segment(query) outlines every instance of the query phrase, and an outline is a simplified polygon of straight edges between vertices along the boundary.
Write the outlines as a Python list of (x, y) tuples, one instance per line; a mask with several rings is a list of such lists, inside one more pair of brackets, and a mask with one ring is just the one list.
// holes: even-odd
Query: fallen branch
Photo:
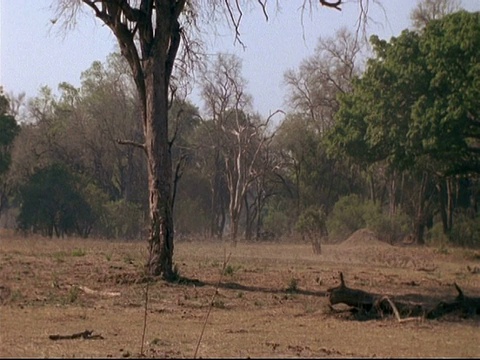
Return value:
[(399, 322), (404, 322), (409, 321), (418, 320), (422, 317), (409, 317), (405, 319), (401, 319), (401, 314), (408, 316), (414, 314), (423, 315), (424, 312), (421, 306), (408, 302), (392, 301), (388, 296), (379, 294), (371, 293), (358, 289), (349, 288), (345, 284), (343, 273), (340, 273), (340, 285), (336, 287), (328, 289), (327, 292), (329, 299), (330, 305), (334, 305), (342, 303), (351, 307), (355, 310), (366, 314), (373, 317), (378, 316), (383, 317), (384, 314), (393, 314)]
[(113, 297), (120, 296), (120, 292), (113, 292), (97, 290), (94, 290), (84, 286), (78, 286), (79, 289), (83, 291), (87, 294), (93, 294), (97, 295)]
[(366, 292), (359, 289), (355, 289), (347, 287), (342, 273), (340, 273), (340, 285), (327, 290), (331, 310), (334, 305), (342, 303), (352, 307), (355, 311), (370, 317), (380, 316), (382, 318), (384, 314), (393, 314), (399, 322), (418, 321), (426, 317), (428, 319), (436, 319), (453, 312), (458, 311), (465, 317), (471, 317), (475, 315), (480, 315), (480, 298), (476, 297), (466, 297), (461, 289), (455, 282), (454, 285), (457, 290), (458, 294), (454, 301), (450, 302), (443, 301), (427, 312), (422, 305), (408, 302), (392, 300), (389, 296)]
[(361, 309), (366, 311), (370, 311), (374, 305), (378, 301), (381, 296), (376, 294), (366, 292), (362, 290), (350, 288), (346, 286), (344, 280), (343, 273), (340, 272), (340, 286), (328, 289), (327, 292), (329, 299), (330, 304), (334, 305), (342, 303), (357, 309)]
[(392, 309), (398, 322), (401, 323), (412, 321), (419, 321), (423, 320), (423, 317), (419, 316), (415, 317), (410, 317), (404, 318), (402, 319), (398, 310), (395, 304), (389, 297), (385, 296), (384, 296), (379, 300), (379, 304), (380, 303), (386, 300)]
[(430, 272), (434, 272), (437, 268), (437, 266), (434, 266), (430, 267), (422, 267), (416, 268), (417, 271)]
[(480, 267), (474, 266), (472, 269), (471, 267), (467, 265), (467, 269), (470, 273), (475, 274), (480, 274)]
[(119, 292), (113, 292), (98, 290), (94, 290), (82, 285), (67, 285), (66, 288), (68, 289), (73, 287), (77, 288), (87, 294), (92, 295), (96, 295), (112, 297), (120, 296), (122, 294)]
[(429, 311), (426, 315), (428, 319), (435, 319), (455, 311), (460, 311), (463, 315), (467, 317), (471, 317), (475, 315), (480, 315), (480, 298), (473, 297), (469, 297), (465, 296), (461, 288), (455, 283), (453, 284), (457, 290), (458, 294), (453, 302), (440, 302), (436, 307)]
[(57, 335), (59, 334), (53, 335), (49, 335), (49, 339), (54, 340), (62, 340), (79, 339), (81, 338), (86, 340), (97, 339), (104, 339), (103, 335), (97, 334), (93, 335), (93, 330), (86, 330), (84, 331), (79, 333), (75, 333), (70, 335)]

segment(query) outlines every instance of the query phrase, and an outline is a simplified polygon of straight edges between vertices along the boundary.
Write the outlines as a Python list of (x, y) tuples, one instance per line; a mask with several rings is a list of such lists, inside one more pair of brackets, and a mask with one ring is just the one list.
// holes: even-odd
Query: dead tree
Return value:
[(424, 305), (416, 303), (395, 300), (394, 298), (385, 295), (367, 292), (359, 289), (350, 288), (345, 285), (343, 274), (340, 272), (340, 285), (327, 290), (330, 306), (338, 304), (344, 304), (351, 307), (353, 313), (371, 318), (382, 317), (386, 314), (393, 314), (399, 322), (424, 319), (436, 319), (448, 314), (459, 311), (463, 317), (471, 317), (480, 314), (480, 298), (476, 297), (469, 297), (465, 296), (461, 288), (455, 283), (458, 294), (453, 302), (441, 302), (432, 309), (427, 311)]
[[(330, 306), (342, 303), (352, 307), (352, 312), (358, 315), (370, 318), (382, 317), (386, 314), (394, 314), (399, 322), (414, 320), (418, 320), (424, 313), (423, 307), (418, 304), (407, 302), (395, 301), (386, 295), (371, 293), (362, 290), (347, 287), (344, 280), (343, 273), (340, 273), (340, 285), (336, 287), (328, 289), (327, 292), (329, 298)], [(407, 318), (402, 318), (402, 316), (407, 316)]]
[(453, 302), (441, 302), (426, 314), (427, 319), (436, 319), (448, 314), (459, 311), (463, 317), (472, 317), (475, 315), (480, 315), (480, 298), (476, 297), (469, 297), (465, 296), (461, 288), (455, 283), (453, 284), (458, 292), (457, 296)]

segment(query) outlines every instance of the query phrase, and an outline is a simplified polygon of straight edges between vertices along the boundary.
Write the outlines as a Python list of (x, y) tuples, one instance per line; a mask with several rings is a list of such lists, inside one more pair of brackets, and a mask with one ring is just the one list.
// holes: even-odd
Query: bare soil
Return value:
[[(431, 306), (454, 299), (457, 294), (453, 284), (457, 283), (467, 296), (480, 296), (480, 273), (473, 270), (480, 267), (480, 253), (475, 250), (392, 246), (372, 237), (367, 231), (358, 233), (340, 245), (322, 245), (322, 255), (314, 255), (309, 244), (264, 243), (249, 244), (240, 242), (235, 248), (226, 243), (201, 240), (177, 243), (174, 257), (181, 279), (178, 283), (148, 282), (142, 272), (148, 248), (144, 242), (113, 242), (103, 240), (24, 238), (4, 232), (0, 234), (0, 357), (99, 357), (224, 358), (309, 358), (379, 357), (384, 358), (415, 357), (480, 357), (480, 321), (479, 317), (465, 318), (454, 315), (437, 320), (421, 320), (401, 323), (393, 316), (367, 321), (354, 320), (341, 305), (334, 312), (328, 305), (326, 290), (339, 284), (339, 271), (343, 273), (348, 286)], [(90, 330), (92, 337), (52, 340), (51, 335), (68, 336)]]

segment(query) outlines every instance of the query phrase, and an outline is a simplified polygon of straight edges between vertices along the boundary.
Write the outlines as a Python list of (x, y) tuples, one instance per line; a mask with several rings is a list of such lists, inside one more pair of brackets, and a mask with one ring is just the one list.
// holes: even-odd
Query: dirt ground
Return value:
[[(244, 358), (373, 357), (388, 358), (411, 357), (480, 357), (480, 319), (450, 316), (437, 320), (420, 320), (401, 323), (393, 316), (367, 321), (354, 320), (341, 304), (334, 310), (328, 307), (327, 289), (339, 284), (339, 272), (343, 272), (347, 286), (433, 307), (441, 301), (451, 301), (458, 295), (453, 284), (457, 283), (467, 296), (480, 296), (480, 253), (475, 250), (392, 246), (373, 238), (368, 232), (360, 232), (341, 244), (323, 246), (321, 255), (314, 255), (309, 244), (262, 243), (254, 244), (239, 243), (235, 248), (228, 244), (202, 240), (176, 243), (174, 260), (182, 281), (172, 284), (161, 281), (147, 282), (142, 274), (147, 250), (145, 242), (118, 242), (77, 239), (47, 239), (35, 237), (24, 238), (0, 232), (0, 357), (114, 357), (150, 357), (173, 358)], [(90, 338), (51, 340), (50, 335), (66, 336), (86, 331), (93, 331)]]

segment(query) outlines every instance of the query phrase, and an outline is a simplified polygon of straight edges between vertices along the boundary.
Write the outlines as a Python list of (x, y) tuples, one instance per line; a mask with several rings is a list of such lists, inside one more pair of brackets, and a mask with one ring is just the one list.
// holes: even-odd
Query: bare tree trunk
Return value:
[(443, 228), (443, 232), (446, 233), (448, 232), (448, 224), (446, 207), (445, 196), (445, 189), (443, 181), (445, 180), (441, 179), (437, 182), (437, 189), (439, 201), (439, 209), (441, 217)]
[(238, 245), (237, 244), (238, 238), (237, 240), (239, 226), (240, 216), (242, 206), (240, 204), (238, 207), (234, 207), (230, 204), (230, 218), (231, 222), (230, 227), (230, 236), (234, 246)]
[(374, 203), (376, 203), (377, 199), (375, 188), (375, 184), (374, 177), (371, 171), (369, 171), (367, 175), (368, 179), (369, 188), (370, 192), (370, 200)]
[(416, 213), (414, 223), (414, 235), (416, 243), (422, 245), (425, 243), (424, 235), (425, 223), (425, 209), (426, 193), (428, 184), (428, 180), (429, 176), (425, 171), (422, 176), (421, 184), (419, 192), (418, 197), (416, 208)]
[(253, 199), (251, 206), (249, 203), (248, 198), (248, 194), (247, 192), (244, 196), (245, 219), (245, 240), (249, 241), (252, 239), (253, 233), (253, 223), (255, 219), (255, 203)]
[(150, 63), (145, 72), (146, 93), (145, 134), (145, 149), (147, 154), (150, 218), (149, 248), (150, 253), (147, 265), (148, 273), (153, 276), (161, 275), (166, 279), (171, 279), (173, 272), (173, 241), (174, 235), (171, 198), (172, 192), (172, 172), (170, 148), (168, 144), (168, 88), (165, 70), (158, 64), (163, 59), (150, 59)]
[[(144, 105), (144, 127), (145, 139), (144, 148), (147, 155), (150, 219), (149, 248), (150, 252), (147, 264), (147, 270), (150, 275), (155, 276), (161, 275), (165, 280), (172, 280), (174, 276), (173, 267), (174, 238), (172, 186), (173, 186), (171, 151), (171, 145), (168, 134), (169, 85), (175, 58), (179, 48), (181, 31), (178, 18), (185, 4), (182, 0), (176, 3), (170, 2), (162, 3), (160, 7), (156, 9), (156, 20), (155, 39), (150, 38), (151, 33), (146, 33), (144, 41), (141, 46), (143, 60), (140, 64), (142, 68), (145, 100)], [(142, 79), (141, 74), (136, 74), (137, 88)], [(138, 91), (142, 93), (141, 83)]]
[(389, 185), (389, 213), (390, 217), (394, 216), (396, 212), (397, 204), (397, 198), (396, 194), (397, 192), (396, 171), (394, 171), (390, 178)]
[(453, 179), (449, 178), (447, 180), (446, 178), (447, 194), (447, 227), (449, 232), (452, 229), (453, 223), (454, 198), (453, 183)]
[(212, 193), (211, 206), (210, 235), (217, 238), (222, 239), (225, 223), (225, 212), (224, 189), (224, 181), (222, 177), (223, 172), (222, 165), (223, 163), (220, 157), (220, 152), (217, 147), (214, 156), (214, 172), (213, 176), (211, 189)]

